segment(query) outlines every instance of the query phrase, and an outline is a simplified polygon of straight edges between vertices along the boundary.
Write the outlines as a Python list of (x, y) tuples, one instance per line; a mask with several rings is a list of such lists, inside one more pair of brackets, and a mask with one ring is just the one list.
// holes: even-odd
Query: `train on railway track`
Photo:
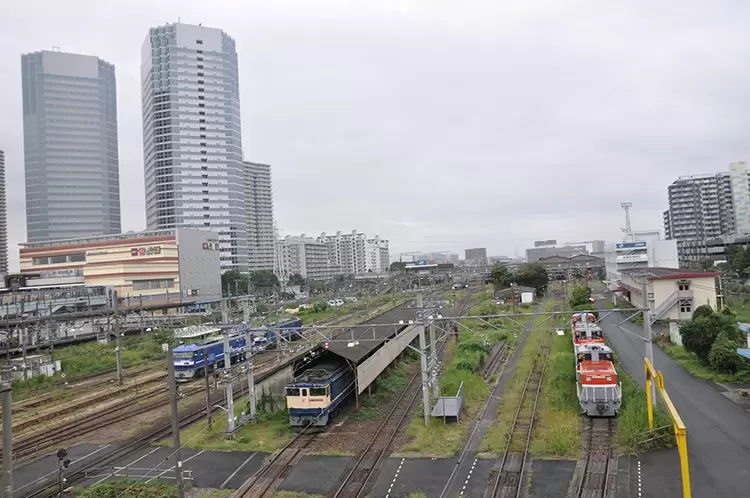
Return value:
[[(181, 382), (186, 382), (204, 375), (224, 366), (224, 337), (214, 337), (192, 343), (181, 345), (173, 349), (173, 358), (176, 381)], [(237, 335), (230, 337), (229, 344), (232, 364), (245, 360), (249, 351), (254, 352), (260, 352), (276, 346), (282, 340), (291, 341), (297, 338), (302, 329), (302, 321), (297, 318), (262, 327), (251, 328), (251, 344), (247, 345), (245, 335)]]
[(597, 324), (595, 315), (589, 312), (573, 313), (571, 323), (572, 340), (576, 361), (577, 394), (582, 412), (590, 417), (615, 417), (619, 412), (622, 401), (622, 388), (618, 381), (613, 352), (605, 343), (602, 330)]
[(355, 385), (354, 373), (347, 363), (335, 361), (328, 361), (316, 365), (305, 370), (286, 386), (286, 399), (291, 427), (322, 427), (327, 425), (329, 421), (342, 405), (349, 395), (354, 391)]

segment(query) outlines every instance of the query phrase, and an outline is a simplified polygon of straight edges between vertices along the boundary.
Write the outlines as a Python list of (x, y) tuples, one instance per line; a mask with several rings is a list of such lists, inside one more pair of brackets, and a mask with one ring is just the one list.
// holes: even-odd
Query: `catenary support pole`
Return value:
[(203, 351), (203, 357), (205, 388), (205, 398), (206, 410), (207, 426), (209, 430), (212, 428), (212, 413), (210, 397), (210, 384), (209, 371), (208, 358), (206, 348)]
[(235, 429), (235, 422), (233, 400), (233, 389), (231, 377), (231, 348), (229, 335), (225, 333), (224, 336), (224, 373), (226, 390), (227, 408), (227, 422), (228, 420), (226, 431), (231, 438), (234, 433)]
[(437, 351), (435, 333), (435, 327), (434, 320), (431, 320), (429, 324), (430, 353), (431, 359), (431, 366), (435, 375), (433, 379), (433, 395), (436, 400), (440, 398), (440, 393), (438, 377), (438, 365), (439, 361)]
[(171, 347), (169, 347), (167, 356), (168, 372), (168, 378), (170, 394), (171, 408), (171, 420), (173, 436), (173, 446), (175, 461), (175, 469), (178, 488), (178, 498), (184, 498), (184, 492), (182, 476), (182, 465), (180, 435), (180, 430), (178, 418), (178, 398), (177, 385), (175, 377), (174, 363), (172, 360), (173, 356)]
[(228, 324), (229, 320), (228, 299), (223, 299), (220, 304), (221, 308), (221, 315), (222, 323), (224, 324)]
[(27, 329), (25, 326), (21, 329), (22, 337), (22, 351), (23, 363), (22, 368), (23, 370), (22, 375), (22, 379), (25, 380), (27, 379), (27, 370), (28, 366), (27, 361), (27, 348), (26, 344), (27, 338)]
[(246, 356), (247, 358), (246, 363), (248, 388), (249, 392), (249, 414), (251, 419), (255, 421), (256, 415), (256, 402), (255, 393), (254, 370), (254, 359), (253, 357), (254, 353), (252, 347), (252, 335), (248, 330), (245, 334), (246, 348)]
[(114, 326), (114, 330), (116, 343), (115, 351), (116, 355), (116, 360), (117, 380), (119, 385), (123, 384), (121, 356), (121, 349), (120, 338), (121, 334), (120, 330), (119, 301), (118, 293), (115, 289), (113, 293)]
[(429, 426), (431, 406), (429, 389), (428, 385), (429, 379), (429, 373), (427, 367), (426, 345), (425, 334), (425, 328), (424, 324), (419, 324), (419, 342), (422, 378), (423, 405), (424, 409), (424, 418), (425, 426)]
[(10, 371), (6, 372), (8, 376), (7, 382), (5, 378), (0, 385), (0, 393), (2, 400), (3, 451), (2, 498), (13, 498), (13, 484), (12, 431), (12, 390), (10, 380)]
[[(651, 320), (651, 314), (650, 305), (648, 297), (648, 286), (646, 277), (642, 277), (645, 279), (642, 285), (643, 301), (644, 305), (643, 310), (643, 322), (646, 358), (654, 365)], [(656, 405), (656, 399), (655, 384), (652, 382), (651, 389), (651, 397), (652, 405)]]

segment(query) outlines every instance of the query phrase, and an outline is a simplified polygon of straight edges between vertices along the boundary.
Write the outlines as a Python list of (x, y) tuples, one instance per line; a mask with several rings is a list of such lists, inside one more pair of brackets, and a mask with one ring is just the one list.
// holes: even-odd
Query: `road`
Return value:
[[(694, 378), (684, 370), (659, 348), (654, 346), (654, 366), (664, 374), (666, 390), (687, 427), (688, 437), (688, 449), (693, 497), (733, 498), (750, 496), (750, 422), (750, 415), (719, 392), (711, 383)], [(601, 320), (601, 326), (607, 338), (619, 356), (622, 366), (632, 374), (641, 385), (645, 384), (643, 360), (644, 354), (644, 342), (639, 337), (643, 332), (643, 327), (627, 322), (617, 326), (625, 317), (618, 311)], [(664, 458), (676, 458), (676, 452), (672, 452)], [(604, 309), (606, 301), (599, 301), (600, 309)]]

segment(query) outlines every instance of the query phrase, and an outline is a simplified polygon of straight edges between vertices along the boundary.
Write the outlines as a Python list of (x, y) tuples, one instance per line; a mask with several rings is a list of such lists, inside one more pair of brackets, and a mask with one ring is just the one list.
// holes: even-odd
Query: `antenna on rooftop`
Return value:
[(630, 216), (630, 209), (632, 206), (632, 202), (621, 202), (621, 206), (625, 212), (625, 227), (621, 229), (626, 235), (626, 237), (632, 237), (632, 230)]

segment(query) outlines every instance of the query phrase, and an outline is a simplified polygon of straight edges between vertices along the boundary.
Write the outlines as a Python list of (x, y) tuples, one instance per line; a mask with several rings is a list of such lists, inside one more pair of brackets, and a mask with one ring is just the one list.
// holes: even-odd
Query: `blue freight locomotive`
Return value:
[[(173, 361), (175, 369), (175, 377), (178, 382), (185, 382), (204, 375), (207, 370), (210, 374), (216, 367), (221, 368), (224, 364), (224, 342), (222, 337), (188, 345), (181, 345), (173, 349)], [(245, 336), (230, 337), (231, 364), (246, 359)]]
[(286, 386), (286, 399), (289, 415), (290, 425), (296, 427), (319, 426), (326, 426), (333, 415), (355, 388), (354, 375), (352, 369), (347, 365), (335, 362), (319, 364), (305, 370)]
[(250, 330), (254, 336), (252, 348), (254, 352), (261, 351), (276, 346), (281, 337), (285, 340), (290, 341), (295, 340), (302, 331), (302, 321), (298, 318), (296, 318), (261, 327), (256, 327)]

